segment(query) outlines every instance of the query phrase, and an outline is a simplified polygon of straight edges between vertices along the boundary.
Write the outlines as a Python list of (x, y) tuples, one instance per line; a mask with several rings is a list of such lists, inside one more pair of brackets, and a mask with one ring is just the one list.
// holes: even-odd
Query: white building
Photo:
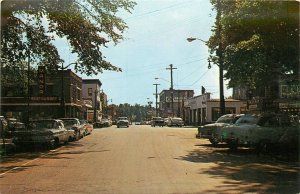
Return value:
[[(198, 125), (206, 123), (210, 123), (216, 121), (220, 116), (220, 100), (218, 99), (210, 99), (210, 93), (207, 93), (187, 99), (184, 104), (185, 110), (184, 121), (188, 124)], [(225, 113), (228, 114), (232, 113), (237, 114), (243, 113), (244, 112), (246, 107), (246, 103), (242, 101), (233, 99), (225, 99)]]

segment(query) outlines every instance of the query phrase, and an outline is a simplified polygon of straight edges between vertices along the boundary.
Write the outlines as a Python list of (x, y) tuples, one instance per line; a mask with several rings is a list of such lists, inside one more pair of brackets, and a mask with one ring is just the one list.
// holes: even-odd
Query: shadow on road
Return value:
[(227, 149), (219, 149), (218, 147), (214, 149), (209, 149), (213, 146), (207, 145), (195, 145), (201, 148), (189, 152), (187, 155), (176, 158), (175, 159), (183, 160), (195, 163), (208, 163), (207, 168), (201, 168), (200, 174), (204, 173), (216, 178), (224, 178), (228, 181), (212, 190), (208, 190), (205, 192), (220, 193), (218, 192), (229, 193), (253, 193), (251, 192), (260, 193), (300, 193), (299, 183), (300, 181), (299, 161), (285, 161), (279, 160), (269, 155), (258, 155), (251, 149), (239, 149), (235, 151), (231, 151)]
[[(10, 173), (15, 173), (27, 170), (28, 169), (39, 165), (30, 165), (22, 166), (18, 166), (10, 165), (12, 166), (8, 166), (2, 167), (0, 169), (0, 173), (4, 173), (5, 172), (10, 171)], [(3, 176), (0, 176), (1, 179)]]

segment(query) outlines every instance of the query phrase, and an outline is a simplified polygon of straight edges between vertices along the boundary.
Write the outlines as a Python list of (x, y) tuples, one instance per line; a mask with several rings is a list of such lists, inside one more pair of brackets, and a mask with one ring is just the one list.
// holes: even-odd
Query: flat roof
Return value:
[(82, 82), (88, 84), (97, 84), (101, 86), (102, 84), (100, 80), (98, 79), (82, 79)]

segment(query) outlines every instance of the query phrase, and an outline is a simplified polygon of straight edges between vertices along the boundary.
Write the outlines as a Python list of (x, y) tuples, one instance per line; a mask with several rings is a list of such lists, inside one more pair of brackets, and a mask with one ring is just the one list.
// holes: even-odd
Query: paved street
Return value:
[(0, 193), (126, 193), (234, 193), (238, 192), (271, 193), (299, 193), (299, 163), (282, 161), (266, 155), (257, 156), (248, 149), (244, 149), (234, 152), (230, 152), (222, 145), (217, 148), (212, 148), (206, 140), (199, 140), (195, 138), (196, 128), (177, 128), (141, 126), (132, 125), (128, 128), (117, 128), (113, 126), (109, 128), (95, 129), (92, 134), (78, 141), (60, 147), (56, 150), (20, 153), (7, 157), (3, 157), (1, 162)]

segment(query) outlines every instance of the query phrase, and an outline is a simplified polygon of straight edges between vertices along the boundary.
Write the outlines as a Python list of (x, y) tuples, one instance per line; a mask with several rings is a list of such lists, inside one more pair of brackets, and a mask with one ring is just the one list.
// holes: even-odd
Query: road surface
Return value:
[(140, 126), (133, 125), (128, 128), (116, 128), (116, 126), (100, 129), (95, 129), (92, 134), (80, 140), (50, 151), (42, 151), (19, 153), (1, 158), (0, 193), (119, 193), (141, 194), (146, 193), (152, 194), (181, 193), (268, 193), (299, 193), (299, 164), (295, 161), (282, 161), (268, 155), (257, 156), (248, 149), (242, 149), (232, 153), (222, 145), (216, 148), (210, 146), (208, 141), (195, 138), (196, 128), (179, 128)]

